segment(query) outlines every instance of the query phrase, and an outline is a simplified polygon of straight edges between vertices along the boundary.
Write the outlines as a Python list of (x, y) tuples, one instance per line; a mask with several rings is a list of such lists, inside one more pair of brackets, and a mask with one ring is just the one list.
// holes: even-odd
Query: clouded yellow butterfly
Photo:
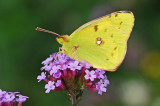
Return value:
[(58, 34), (41, 28), (37, 28), (38, 31), (42, 31), (51, 33), (57, 35), (58, 35), (57, 40), (61, 45), (62, 43), (62, 47), (65, 53), (66, 54), (70, 57), (75, 59), (79, 61), (84, 60), (89, 63), (93, 65), (94, 67), (102, 69), (109, 71), (115, 71), (122, 62), (125, 56), (127, 47), (127, 41), (129, 37), (133, 27), (134, 23), (134, 16), (132, 12), (126, 11), (118, 11), (102, 17), (91, 21), (83, 25), (71, 34), (70, 36), (66, 35), (62, 35), (62, 36)]

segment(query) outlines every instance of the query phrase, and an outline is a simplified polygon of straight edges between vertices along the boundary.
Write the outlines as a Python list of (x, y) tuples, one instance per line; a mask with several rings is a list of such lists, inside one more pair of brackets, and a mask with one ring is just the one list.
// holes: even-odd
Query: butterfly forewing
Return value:
[(75, 36), (76, 33), (87, 27), (89, 27), (95, 25), (110, 25), (115, 27), (121, 30), (125, 33), (126, 38), (126, 42), (127, 41), (129, 37), (133, 27), (134, 23), (134, 16), (132, 12), (126, 11), (118, 11), (102, 17), (89, 22), (83, 25), (74, 32), (73, 32), (71, 36)]

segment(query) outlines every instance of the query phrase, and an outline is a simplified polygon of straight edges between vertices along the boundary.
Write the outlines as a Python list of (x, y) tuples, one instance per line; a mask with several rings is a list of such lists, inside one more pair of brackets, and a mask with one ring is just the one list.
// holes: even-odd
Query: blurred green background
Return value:
[(54, 31), (60, 34), (70, 34), (81, 25), (91, 20), (115, 11), (125, 10), (132, 11), (135, 16), (135, 26), (128, 42), (128, 51), (125, 60), (119, 69), (115, 72), (106, 72), (111, 84), (108, 87), (108, 91), (101, 96), (96, 93), (98, 92), (85, 91), (79, 106), (160, 106), (160, 8), (158, 0), (0, 0), (0, 89), (8, 91), (18, 91), (22, 94), (31, 97), (22, 106), (71, 106), (67, 99), (67, 95), (63, 92), (55, 92), (51, 91), (49, 94), (45, 94), (44, 82), (37, 83), (37, 76), (41, 73), (40, 68), (42, 67), (41, 62), (54, 52), (57, 52), (60, 45), (56, 41), (56, 36), (46, 33), (34, 31), (37, 26)]

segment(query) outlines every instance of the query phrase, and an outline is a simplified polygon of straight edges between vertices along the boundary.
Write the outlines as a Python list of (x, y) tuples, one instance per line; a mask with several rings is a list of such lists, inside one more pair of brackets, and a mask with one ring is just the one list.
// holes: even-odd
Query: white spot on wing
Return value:
[(97, 45), (99, 45), (103, 42), (99, 40), (98, 42), (97, 40)]

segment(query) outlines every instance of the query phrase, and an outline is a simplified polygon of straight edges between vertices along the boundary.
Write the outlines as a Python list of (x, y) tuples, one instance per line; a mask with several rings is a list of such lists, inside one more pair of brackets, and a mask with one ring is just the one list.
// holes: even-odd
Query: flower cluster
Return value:
[(44, 61), (42, 63), (44, 66), (40, 69), (42, 70), (46, 70), (43, 72), (37, 78), (39, 83), (42, 79), (43, 80), (48, 83), (45, 85), (46, 93), (48, 93), (51, 91), (49, 90), (59, 91), (64, 90), (68, 92), (68, 94), (71, 94), (73, 92), (77, 92), (84, 89), (95, 91), (98, 91), (98, 94), (102, 95), (102, 92), (106, 92), (107, 89), (106, 88), (109, 83), (109, 79), (108, 81), (106, 74), (105, 76), (105, 71), (98, 69), (94, 68), (93, 66), (88, 63), (84, 61), (80, 62), (73, 59), (72, 59), (66, 55), (61, 53), (55, 54), (57, 53), (54, 53)]
[(29, 99), (29, 97), (18, 94), (16, 94), (20, 92), (10, 92), (2, 91), (0, 88), (0, 106), (15, 106), (15, 104), (19, 104), (16, 106), (21, 106), (23, 101), (24, 103), (28, 97)]

